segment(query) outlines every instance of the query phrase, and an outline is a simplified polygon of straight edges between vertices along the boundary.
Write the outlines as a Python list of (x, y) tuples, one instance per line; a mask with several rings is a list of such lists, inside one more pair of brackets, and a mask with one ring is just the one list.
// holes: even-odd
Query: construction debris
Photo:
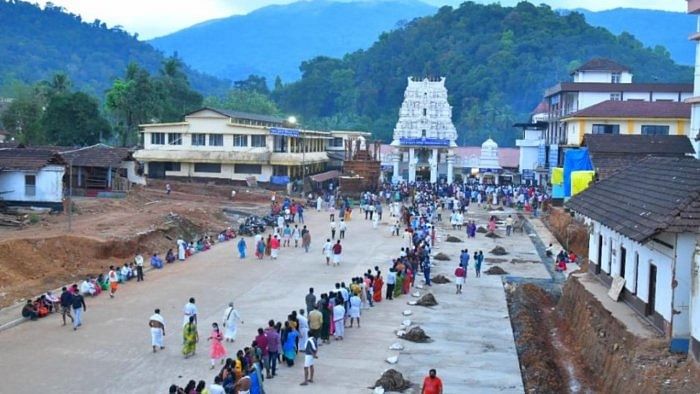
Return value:
[(492, 238), (502, 238), (501, 236), (495, 233), (489, 233), (485, 235), (485, 237)]
[(430, 338), (420, 326), (415, 326), (403, 334), (400, 338), (414, 342), (421, 343), (430, 341)]
[(484, 234), (488, 232), (486, 228), (482, 226), (479, 226), (476, 231), (478, 233), (482, 233)]
[(501, 246), (495, 246), (490, 252), (491, 254), (499, 256), (506, 255), (509, 253)]
[(449, 261), (450, 259), (451, 258), (444, 253), (440, 252), (433, 257), (434, 260), (443, 261)]
[(463, 242), (462, 241), (460, 238), (452, 236), (448, 236), (446, 239), (446, 242), (457, 243)]
[(421, 297), (416, 303), (417, 305), (422, 306), (434, 306), (438, 304), (438, 303), (433, 294), (431, 293), (427, 293)]
[(491, 275), (504, 275), (508, 274), (507, 272), (498, 266), (494, 266), (485, 271), (486, 274)]
[(384, 391), (394, 391), (401, 392), (411, 387), (412, 383), (404, 378), (402, 374), (394, 369), (389, 369), (383, 373), (379, 380), (377, 380), (373, 388), (377, 388), (381, 387)]
[(437, 284), (441, 284), (450, 283), (451, 281), (451, 280), (442, 274), (439, 274), (430, 280), (433, 282)]

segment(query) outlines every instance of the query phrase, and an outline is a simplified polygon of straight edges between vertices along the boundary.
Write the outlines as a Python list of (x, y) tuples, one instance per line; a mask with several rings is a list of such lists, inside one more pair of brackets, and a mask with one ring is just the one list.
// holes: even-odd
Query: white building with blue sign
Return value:
[(293, 128), (283, 118), (210, 108), (204, 108), (185, 115), (183, 122), (150, 124), (141, 125), (143, 136), (143, 149), (136, 151), (134, 157), (145, 164), (145, 172), (149, 178), (176, 178), (230, 181), (244, 181), (252, 177), (258, 181), (282, 184), (325, 171), (329, 160), (326, 150), (327, 143), (331, 138), (331, 133)]
[(436, 182), (440, 177), (444, 177), (448, 183), (452, 183), (454, 175), (454, 149), (456, 145), (457, 133), (452, 121), (452, 108), (447, 101), (448, 95), (445, 85), (445, 77), (437, 79), (423, 79), (409, 78), (402, 105), (399, 112), (399, 118), (394, 133), (391, 145), (399, 149), (392, 157), (394, 181), (406, 180), (412, 182), (418, 180)]

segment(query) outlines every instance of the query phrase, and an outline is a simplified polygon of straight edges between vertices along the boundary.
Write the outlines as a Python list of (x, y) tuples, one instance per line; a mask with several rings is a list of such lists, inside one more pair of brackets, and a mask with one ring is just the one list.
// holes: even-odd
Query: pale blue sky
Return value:
[[(61, 6), (74, 13), (82, 15), (83, 19), (90, 21), (96, 18), (106, 22), (109, 26), (121, 25), (129, 32), (138, 32), (141, 38), (146, 39), (164, 35), (194, 24), (210, 19), (224, 17), (235, 14), (244, 14), (261, 7), (272, 4), (286, 4), (295, 0), (51, 0), (56, 5)], [(601, 10), (622, 7), (648, 8), (684, 12), (687, 2), (683, 0), (533, 0), (535, 4), (547, 3), (554, 8), (587, 8), (593, 10)], [(438, 6), (443, 5), (459, 5), (464, 0), (422, 0), (427, 3)], [(521, 0), (500, 0), (503, 5), (515, 5)], [(496, 1), (490, 0), (475, 0), (482, 3), (491, 3)], [(39, 4), (44, 5), (46, 0), (38, 0)]]

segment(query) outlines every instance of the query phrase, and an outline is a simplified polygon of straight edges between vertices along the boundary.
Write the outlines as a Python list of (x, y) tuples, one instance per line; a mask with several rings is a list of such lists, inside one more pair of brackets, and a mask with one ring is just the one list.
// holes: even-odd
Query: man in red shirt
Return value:
[(333, 261), (334, 265), (339, 265), (341, 260), (342, 249), (341, 242), (339, 239), (335, 245), (334, 245), (332, 249), (333, 253)]
[(436, 376), (436, 369), (429, 369), (429, 376), (425, 377), (424, 380), (421, 392), (421, 394), (443, 394), (443, 387), (441, 379)]

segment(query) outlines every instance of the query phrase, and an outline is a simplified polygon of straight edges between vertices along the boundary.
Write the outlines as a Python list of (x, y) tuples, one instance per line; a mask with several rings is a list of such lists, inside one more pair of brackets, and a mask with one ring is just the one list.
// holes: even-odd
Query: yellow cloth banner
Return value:
[(559, 185), (563, 184), (564, 176), (564, 169), (559, 167), (556, 167), (552, 168), (552, 176), (551, 183), (554, 185)]
[(571, 184), (572, 196), (573, 196), (583, 191), (589, 187), (589, 183), (594, 179), (595, 175), (595, 171), (573, 171), (571, 174)]

